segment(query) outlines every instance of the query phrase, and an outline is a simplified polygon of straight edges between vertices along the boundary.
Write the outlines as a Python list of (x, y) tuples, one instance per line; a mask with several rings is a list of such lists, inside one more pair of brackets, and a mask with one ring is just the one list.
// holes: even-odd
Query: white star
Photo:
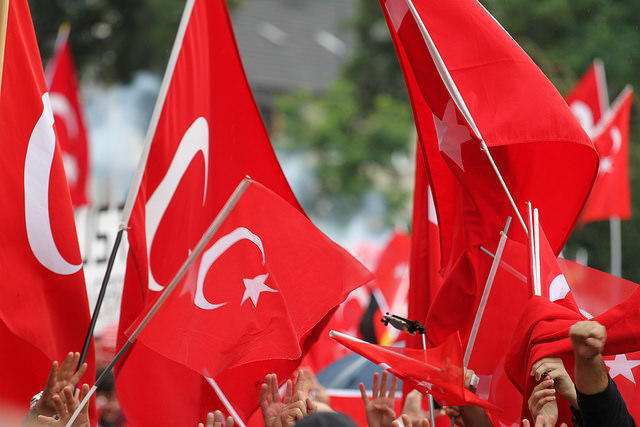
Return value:
[(624, 376), (624, 377), (635, 384), (636, 382), (632, 372), (632, 369), (639, 365), (640, 365), (640, 360), (628, 360), (625, 354), (616, 355), (614, 360), (606, 360), (605, 363), (609, 368), (609, 374), (612, 379), (620, 375)]
[(468, 129), (465, 125), (460, 125), (457, 120), (456, 109), (452, 100), (449, 100), (441, 121), (437, 116), (433, 115), (434, 122), (440, 151), (444, 153), (464, 171), (461, 154), (461, 145), (472, 138)]
[(257, 307), (259, 297), (260, 293), (265, 292), (279, 292), (269, 287), (264, 283), (269, 275), (267, 274), (256, 276), (256, 277), (252, 279), (243, 279), (245, 287), (245, 291), (242, 298), (241, 305), (249, 298), (250, 298), (254, 305), (254, 307)]

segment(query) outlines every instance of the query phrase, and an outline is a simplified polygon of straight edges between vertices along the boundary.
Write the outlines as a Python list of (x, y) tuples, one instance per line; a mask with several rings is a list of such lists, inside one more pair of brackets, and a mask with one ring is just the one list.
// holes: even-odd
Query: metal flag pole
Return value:
[(611, 267), (611, 274), (618, 277), (622, 277), (622, 258), (621, 235), (621, 221), (619, 217), (615, 216), (610, 218), (610, 245)]
[(182, 279), (192, 265), (203, 251), (210, 240), (217, 231), (252, 181), (247, 177), (242, 180), (213, 221), (191, 253), (182, 265), (168, 286), (165, 288), (156, 301), (129, 337), (127, 341), (106, 368), (82, 401), (66, 425), (66, 427), (71, 427), (74, 422), (83, 408), (105, 378), (108, 372), (111, 372), (114, 366), (127, 351), (136, 340), (139, 335), (170, 295), (174, 289)]
[[(435, 426), (435, 402), (433, 397), (431, 393), (428, 396), (428, 400), (430, 419), (430, 424), (431, 426)], [(425, 362), (426, 360), (426, 353), (427, 347), (426, 342), (425, 333), (421, 333), (423, 348), (425, 351)]]
[(176, 37), (170, 55), (167, 67), (164, 75), (145, 139), (142, 153), (128, 193), (117, 234), (111, 252), (101, 286), (98, 299), (94, 308), (90, 325), (86, 336), (78, 367), (84, 363), (102, 304), (113, 266), (122, 238), (123, 232), (128, 229), (128, 224), (144, 173), (151, 145), (172, 77), (174, 71), (195, 0), (187, 0), (181, 19)]

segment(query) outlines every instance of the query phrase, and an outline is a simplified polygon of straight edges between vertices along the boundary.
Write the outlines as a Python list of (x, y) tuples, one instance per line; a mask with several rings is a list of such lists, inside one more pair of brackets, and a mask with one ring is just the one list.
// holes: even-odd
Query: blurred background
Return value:
[[(235, 33), (250, 84), (273, 144), (294, 191), (313, 222), (331, 237), (363, 257), (385, 242), (394, 230), (410, 231), (414, 164), (415, 135), (408, 97), (393, 47), (377, 0), (229, 0)], [(119, 218), (117, 207), (123, 203), (142, 148), (142, 143), (184, 4), (184, 0), (35, 0), (29, 1), (44, 65), (52, 54), (59, 25), (65, 21), (71, 24), (70, 42), (79, 72), (91, 147), (91, 208), (77, 212), (80, 242), (86, 264), (86, 273), (91, 299), (101, 279)], [(564, 95), (597, 56), (605, 63), (610, 100), (628, 83), (640, 89), (640, 19), (640, 3), (636, 0), (613, 1), (609, 0), (487, 0), (483, 2)], [(603, 220), (575, 230), (563, 254), (568, 258), (578, 258), (596, 268), (609, 271), (609, 223)], [(636, 217), (622, 223), (623, 277), (640, 282), (640, 264), (634, 257), (640, 250), (640, 221)], [(631, 119), (630, 167), (633, 215), (640, 203), (640, 146), (640, 115), (634, 106)], [(126, 251), (121, 250), (110, 294), (116, 313)]]

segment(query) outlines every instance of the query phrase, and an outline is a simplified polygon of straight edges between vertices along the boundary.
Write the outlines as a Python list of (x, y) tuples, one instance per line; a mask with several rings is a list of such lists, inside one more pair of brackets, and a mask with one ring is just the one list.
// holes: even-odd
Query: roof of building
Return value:
[(235, 34), (248, 78), (254, 91), (281, 91), (293, 88), (307, 88), (317, 92), (323, 90), (339, 71), (342, 61), (347, 57), (352, 37), (347, 32), (345, 23), (350, 19), (355, 8), (355, 0), (245, 0), (233, 11), (232, 18)]

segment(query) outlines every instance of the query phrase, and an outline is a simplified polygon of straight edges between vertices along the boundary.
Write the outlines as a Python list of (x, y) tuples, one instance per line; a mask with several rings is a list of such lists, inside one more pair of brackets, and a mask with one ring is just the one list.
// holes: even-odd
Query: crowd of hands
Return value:
[[(574, 350), (575, 362), (575, 385), (559, 358), (549, 357), (538, 360), (533, 366), (530, 375), (538, 382), (527, 401), (534, 427), (554, 427), (558, 418), (557, 394), (578, 410), (576, 387), (583, 394), (597, 394), (608, 386), (609, 377), (601, 354), (606, 340), (606, 329), (597, 322), (583, 321), (573, 325), (569, 333)], [(281, 390), (276, 374), (270, 374), (266, 376), (259, 393), (259, 403), (265, 427), (289, 427), (311, 414), (323, 412), (333, 412), (326, 391), (318, 382), (314, 374), (308, 368), (296, 371), (293, 380), (287, 380)], [(86, 362), (77, 369), (80, 353), (69, 353), (61, 364), (54, 362), (41, 396), (28, 412), (23, 425), (28, 426), (65, 426), (91, 387), (85, 384), (78, 388), (79, 381), (87, 368)], [(367, 421), (369, 427), (430, 427), (429, 413), (423, 409), (422, 403), (424, 395), (416, 390), (411, 391), (406, 397), (402, 413), (397, 415), (394, 408), (398, 378), (385, 372), (374, 374), (371, 398), (367, 393), (364, 385), (360, 382), (360, 390)], [(491, 427), (492, 423), (483, 409), (473, 406), (449, 406), (438, 411), (435, 416), (449, 416), (459, 427)], [(200, 423), (199, 427), (233, 427), (233, 417), (224, 418), (222, 412), (216, 411), (208, 414), (204, 423)], [(74, 423), (73, 427), (90, 427), (89, 405), (85, 405)], [(472, 392), (476, 391), (472, 385), (473, 371), (465, 369), (465, 387)], [(523, 419), (522, 427), (532, 427), (531, 421)]]

